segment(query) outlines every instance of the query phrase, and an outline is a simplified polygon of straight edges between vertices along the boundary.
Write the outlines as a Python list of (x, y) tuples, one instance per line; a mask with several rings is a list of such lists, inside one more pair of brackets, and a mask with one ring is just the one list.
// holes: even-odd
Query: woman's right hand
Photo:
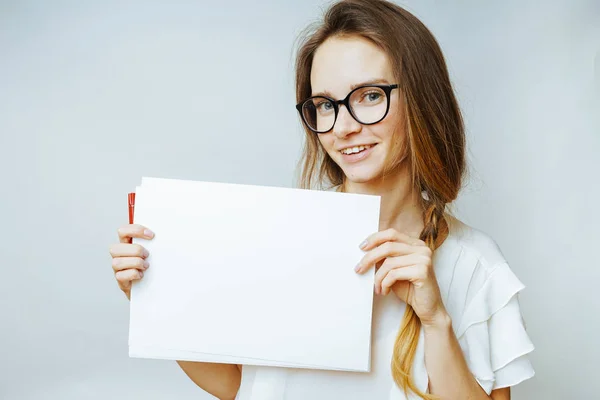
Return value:
[(132, 238), (153, 239), (154, 233), (143, 226), (135, 224), (122, 225), (118, 230), (119, 243), (110, 246), (110, 253), (112, 257), (112, 267), (119, 287), (129, 300), (132, 282), (141, 279), (145, 270), (150, 266), (146, 259), (150, 253), (141, 245), (132, 243)]

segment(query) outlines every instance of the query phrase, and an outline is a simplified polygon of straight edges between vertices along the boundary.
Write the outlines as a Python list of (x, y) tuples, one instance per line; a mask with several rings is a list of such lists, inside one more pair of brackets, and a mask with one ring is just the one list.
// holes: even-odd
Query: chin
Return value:
[(364, 184), (373, 181), (377, 181), (382, 175), (382, 171), (378, 169), (364, 168), (356, 168), (344, 169), (344, 173), (348, 181), (355, 183)]
[(368, 154), (367, 157), (359, 161), (349, 162), (337, 152), (328, 152), (331, 157), (342, 170), (348, 182), (359, 184), (368, 184), (370, 181), (374, 183), (380, 180), (383, 175), (385, 168), (385, 148), (382, 144), (378, 144), (371, 154)]

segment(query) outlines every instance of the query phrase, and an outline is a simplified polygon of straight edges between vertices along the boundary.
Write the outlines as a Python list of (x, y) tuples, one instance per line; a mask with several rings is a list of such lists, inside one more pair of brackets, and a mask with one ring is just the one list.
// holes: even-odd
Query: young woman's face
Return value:
[[(322, 146), (343, 171), (350, 182), (365, 183), (381, 177), (393, 147), (393, 140), (404, 140), (404, 134), (399, 131), (402, 120), (399, 104), (398, 89), (393, 89), (389, 98), (390, 104), (388, 115), (381, 121), (372, 125), (363, 125), (352, 117), (345, 106), (341, 105), (337, 119), (332, 130), (326, 133), (318, 134)], [(361, 37), (335, 37), (327, 39), (317, 50), (313, 60), (311, 75), (312, 96), (322, 94), (337, 100), (344, 99), (353, 88), (371, 83), (384, 84), (396, 84), (391, 65), (387, 55), (373, 43)], [(355, 151), (363, 145), (364, 149), (357, 153), (347, 154), (349, 148)], [(398, 134), (394, 136), (396, 129)]]

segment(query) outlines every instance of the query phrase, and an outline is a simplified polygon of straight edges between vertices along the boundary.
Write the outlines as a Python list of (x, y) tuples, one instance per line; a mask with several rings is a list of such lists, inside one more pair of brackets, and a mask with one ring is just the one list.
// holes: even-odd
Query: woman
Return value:
[[(221, 399), (426, 399), (510, 399), (510, 387), (534, 375), (527, 354), (534, 350), (522, 323), (517, 294), (523, 288), (492, 239), (445, 213), (446, 206), (458, 196), (465, 165), (465, 141), (463, 123), (441, 50), (431, 33), (418, 19), (400, 7), (382, 0), (347, 0), (331, 5), (320, 25), (306, 37), (299, 50), (296, 66), (297, 107), (307, 134), (302, 173), (302, 187), (310, 188), (327, 184), (340, 191), (381, 195), (380, 231), (359, 244), (365, 253), (355, 270), (359, 274), (376, 267), (373, 323), (372, 368), (370, 374), (185, 362), (178, 363), (196, 384)], [(120, 288), (129, 296), (131, 282), (141, 278), (146, 267), (147, 251), (131, 242), (132, 237), (152, 238), (153, 234), (141, 226), (127, 225), (118, 230), (121, 244), (112, 247), (113, 266)]]

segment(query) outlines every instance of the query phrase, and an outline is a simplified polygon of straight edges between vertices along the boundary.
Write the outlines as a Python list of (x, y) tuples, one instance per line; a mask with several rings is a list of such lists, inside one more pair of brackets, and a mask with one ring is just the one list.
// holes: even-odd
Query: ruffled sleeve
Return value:
[(518, 294), (524, 287), (506, 263), (501, 263), (494, 267), (478, 290), (471, 299), (465, 309), (456, 332), (457, 337), (466, 359), (468, 365), (473, 374), (486, 393), (490, 394), (492, 390), (515, 385), (534, 376), (534, 371), (527, 355), (533, 351), (534, 347), (526, 331), (519, 305)]

